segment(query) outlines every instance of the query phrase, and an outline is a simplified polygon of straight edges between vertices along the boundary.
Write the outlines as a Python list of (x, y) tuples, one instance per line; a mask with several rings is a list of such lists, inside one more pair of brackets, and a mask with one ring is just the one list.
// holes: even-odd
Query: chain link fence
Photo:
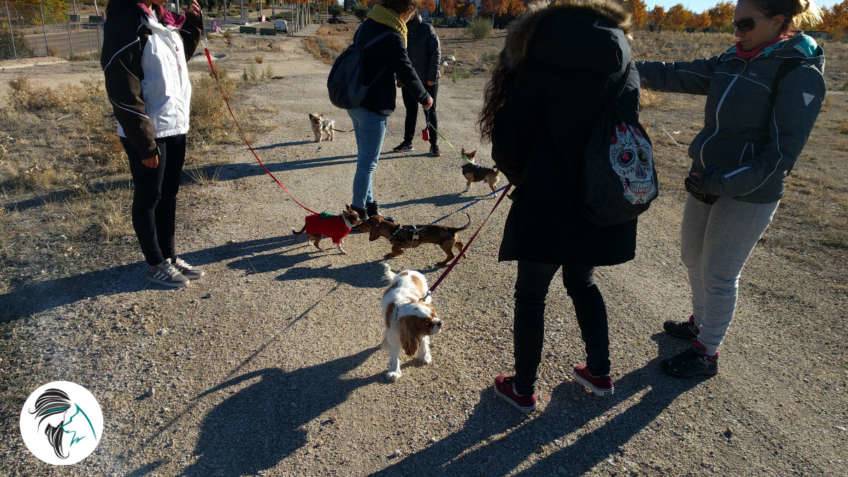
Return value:
[(62, 0), (0, 0), (0, 59), (18, 59), (22, 58), (52, 56), (68, 59), (86, 59), (98, 56), (102, 43), (102, 31), (103, 21), (102, 8), (95, 3), (85, 4), (75, 1), (69, 5)]
[[(80, 0), (0, 0), (0, 60), (53, 56), (72, 60), (97, 58), (101, 50), (106, 0), (91, 0), (87, 3)], [(290, 34), (298, 32), (313, 23), (323, 23), (327, 18), (327, 0), (290, 3), (285, 0), (267, 0), (254, 2), (233, 0), (200, 0), (205, 12), (207, 31), (214, 31), (227, 25), (254, 25), (255, 34), (275, 29), (274, 20), (285, 20), (285, 27), (280, 29)], [(176, 0), (169, 2), (169, 9), (180, 11), (191, 0)]]

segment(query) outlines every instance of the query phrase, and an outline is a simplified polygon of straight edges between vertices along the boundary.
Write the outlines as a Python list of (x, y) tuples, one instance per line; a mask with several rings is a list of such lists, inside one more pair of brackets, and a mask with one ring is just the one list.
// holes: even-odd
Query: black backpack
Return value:
[(622, 77), (611, 87), (606, 88), (606, 100), (605, 109), (594, 129), (584, 152), (582, 168), (582, 202), (584, 214), (589, 221), (600, 226), (609, 226), (631, 221), (649, 208), (650, 204), (658, 195), (659, 185), (654, 163), (652, 143), (647, 133), (638, 120), (638, 111), (623, 111), (619, 103), (631, 71), (635, 66), (631, 63), (626, 69)]
[[(359, 107), (365, 99), (372, 84), (364, 84), (361, 78), (362, 72), (362, 52), (393, 32), (383, 32), (364, 45), (359, 44), (358, 37), (362, 27), (360, 27), (355, 36), (352, 44), (335, 60), (328, 77), (327, 84), (330, 100), (334, 106), (344, 109), (351, 109)], [(374, 78), (379, 78), (381, 73)]]

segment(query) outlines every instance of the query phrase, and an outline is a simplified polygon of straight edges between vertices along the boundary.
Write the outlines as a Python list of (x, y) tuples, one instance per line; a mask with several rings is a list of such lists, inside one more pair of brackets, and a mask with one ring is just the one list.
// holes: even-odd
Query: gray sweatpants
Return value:
[(710, 205), (698, 200), (689, 195), (685, 206), (681, 234), (681, 258), (687, 268), (692, 292), (693, 315), (700, 331), (698, 340), (706, 347), (707, 353), (713, 354), (717, 352), (730, 325), (735, 311), (739, 276), (750, 254), (770, 223), (779, 205), (779, 201), (765, 204), (750, 203), (724, 197)]

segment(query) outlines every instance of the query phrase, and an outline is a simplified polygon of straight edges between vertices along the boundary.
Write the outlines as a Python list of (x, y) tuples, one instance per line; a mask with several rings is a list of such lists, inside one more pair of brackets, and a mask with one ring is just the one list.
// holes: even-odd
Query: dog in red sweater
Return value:
[(292, 230), (293, 234), (298, 235), (306, 233), (309, 241), (313, 243), (316, 248), (323, 250), (320, 245), (320, 240), (326, 237), (331, 238), (333, 242), (336, 246), (343, 254), (347, 254), (342, 245), (345, 237), (351, 232), (352, 228), (360, 224), (362, 220), (356, 211), (352, 210), (350, 206), (346, 206), (346, 209), (339, 215), (334, 215), (326, 213), (317, 214), (313, 214), (306, 217), (304, 227), (299, 231)]

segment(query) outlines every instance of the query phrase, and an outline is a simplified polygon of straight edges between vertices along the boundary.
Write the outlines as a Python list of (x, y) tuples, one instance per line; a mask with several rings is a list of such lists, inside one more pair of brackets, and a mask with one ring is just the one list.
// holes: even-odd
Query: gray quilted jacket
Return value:
[[(818, 116), (826, 91), (823, 75), (825, 60), (823, 51), (811, 37), (801, 33), (767, 48), (757, 56), (747, 61), (737, 57), (735, 46), (717, 57), (689, 62), (637, 62), (643, 87), (664, 91), (707, 95), (704, 127), (690, 144), (689, 155), (693, 159), (692, 171), (704, 173), (703, 192), (721, 196), (731, 196), (747, 202), (766, 203), (777, 201), (783, 196), (784, 178), (791, 171), (806, 142)], [(785, 76), (775, 85), (777, 73), (783, 62), (791, 62), (783, 67)]]

